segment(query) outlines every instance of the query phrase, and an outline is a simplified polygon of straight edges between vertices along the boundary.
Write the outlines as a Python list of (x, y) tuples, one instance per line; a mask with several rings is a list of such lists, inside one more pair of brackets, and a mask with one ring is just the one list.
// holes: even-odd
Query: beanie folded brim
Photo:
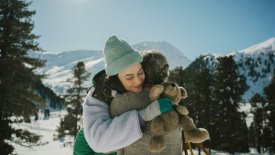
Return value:
[(112, 76), (117, 74), (122, 71), (135, 64), (140, 63), (143, 61), (143, 57), (137, 52), (130, 52), (126, 54), (111, 62), (111, 66), (110, 64), (106, 64), (105, 69), (106, 67), (106, 73), (108, 76)]

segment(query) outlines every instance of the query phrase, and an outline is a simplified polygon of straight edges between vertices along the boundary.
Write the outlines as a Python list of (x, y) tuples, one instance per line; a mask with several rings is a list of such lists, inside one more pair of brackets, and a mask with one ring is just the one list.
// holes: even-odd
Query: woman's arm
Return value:
[(84, 102), (83, 107), (83, 120), (84, 134), (87, 141), (91, 148), (97, 152), (104, 152), (104, 153), (117, 150), (125, 147), (133, 143), (142, 137), (142, 133), (139, 121), (138, 115), (138, 111), (135, 110), (127, 112), (119, 116), (112, 119), (109, 110), (109, 106), (105, 103), (91, 96), (93, 89), (89, 91), (89, 92)]

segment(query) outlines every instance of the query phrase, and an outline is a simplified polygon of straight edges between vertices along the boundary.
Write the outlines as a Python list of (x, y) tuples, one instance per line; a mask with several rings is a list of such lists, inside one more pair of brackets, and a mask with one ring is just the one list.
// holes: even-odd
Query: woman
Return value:
[[(153, 102), (145, 108), (140, 110), (132, 110), (112, 119), (111, 119), (109, 111), (109, 105), (98, 99), (94, 95), (94, 89), (91, 89), (86, 98), (83, 105), (83, 123), (85, 139), (91, 148), (97, 152), (108, 152), (118, 150), (131, 144), (142, 138), (143, 134), (141, 129), (144, 124), (144, 121), (149, 121), (163, 113), (173, 109), (171, 99), (160, 99)], [(105, 66), (106, 74), (110, 77), (109, 80), (118, 82), (121, 86), (119, 90), (129, 91), (139, 93), (142, 91), (142, 87), (145, 77), (141, 64), (143, 57), (124, 41), (119, 39), (115, 36), (111, 36), (107, 41), (104, 50)], [(77, 136), (74, 151), (75, 154), (79, 154), (76, 148), (79, 148), (78, 142), (81, 141), (77, 138), (84, 136)]]

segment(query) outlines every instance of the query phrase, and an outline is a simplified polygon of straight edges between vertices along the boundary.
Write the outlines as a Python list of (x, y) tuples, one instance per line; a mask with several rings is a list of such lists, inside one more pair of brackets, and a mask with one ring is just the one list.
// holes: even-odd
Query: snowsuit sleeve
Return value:
[(104, 153), (117, 150), (125, 147), (133, 143), (142, 137), (142, 133), (141, 128), (139, 123), (138, 112), (135, 110), (130, 111), (112, 119), (110, 115), (109, 106), (105, 103), (91, 96), (93, 89), (91, 89), (88, 94), (83, 104), (83, 120), (84, 134), (87, 141), (89, 145), (94, 151), (98, 152), (102, 152)]

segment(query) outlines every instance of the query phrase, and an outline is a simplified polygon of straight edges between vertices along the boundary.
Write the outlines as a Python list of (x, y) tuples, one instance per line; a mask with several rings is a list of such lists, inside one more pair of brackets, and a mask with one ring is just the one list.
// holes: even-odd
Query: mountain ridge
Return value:
[(229, 52), (228, 54), (211, 54), (203, 55), (203, 60), (206, 64), (207, 68), (212, 72), (214, 71), (218, 64), (217, 58), (221, 57), (232, 56), (238, 68), (238, 73), (245, 77), (245, 81), (249, 88), (242, 96), (243, 101), (249, 102), (250, 98), (257, 93), (263, 95), (264, 88), (270, 84), (275, 71), (275, 38), (271, 38), (267, 40), (257, 44), (251, 46), (245, 49), (238, 51)]
[(253, 45), (249, 47), (242, 50), (240, 51), (243, 53), (252, 54), (251, 52), (255, 51), (264, 50), (262, 49), (269, 50), (273, 50), (274, 52), (275, 48), (275, 37), (273, 37), (271, 38), (266, 40), (266, 41), (256, 44)]
[[(215, 53), (207, 54), (202, 55), (205, 60), (209, 61), (207, 65), (211, 67), (215, 68), (218, 57), (222, 57), (231, 55), (234, 56), (234, 59), (238, 66), (238, 71), (246, 77), (247, 77), (247, 84), (251, 87), (244, 96), (246, 101), (255, 93), (263, 93), (262, 87), (267, 85), (270, 82), (272, 74), (274, 74), (275, 58), (275, 47), (275, 38), (273, 37), (269, 39), (260, 43), (255, 44), (247, 48), (237, 51), (232, 51), (226, 54)], [(91, 74), (91, 79), (93, 75), (99, 71), (104, 68), (104, 63), (103, 52), (99, 50), (74, 50), (72, 51), (67, 51), (55, 54), (47, 53), (39, 57), (47, 60), (47, 65), (43, 68), (39, 69), (39, 72), (47, 74), (47, 78), (42, 82), (53, 90), (58, 94), (64, 94), (66, 89), (71, 85), (67, 82), (67, 78), (72, 77), (71, 68), (79, 61), (84, 61), (86, 68)], [(144, 50), (153, 49), (157, 49), (167, 57), (171, 70), (177, 66), (187, 67), (191, 62), (182, 52), (167, 42), (163, 41), (156, 42), (141, 42), (132, 46), (139, 51)], [(91, 81), (87, 81), (87, 85), (91, 85)], [(255, 87), (261, 85), (261, 88), (257, 88)]]
[[(99, 50), (73, 50), (71, 51), (66, 51), (58, 53), (50, 53), (46, 52), (39, 55), (40, 58), (47, 61), (46, 66), (37, 70), (40, 73), (44, 73), (47, 77), (43, 81), (44, 84), (49, 87), (53, 90), (58, 94), (64, 94), (66, 89), (70, 86), (70, 83), (66, 80), (73, 76), (71, 72), (71, 68), (79, 61), (83, 61), (87, 70), (91, 73), (91, 78), (98, 72), (104, 68), (104, 63), (103, 52)], [(192, 61), (183, 54), (183, 53), (170, 44), (166, 42), (144, 42), (132, 46), (139, 51), (142, 50), (153, 49), (157, 49), (166, 56), (170, 66), (170, 68), (174, 68), (179, 65), (185, 68)], [(91, 85), (91, 80), (87, 82), (87, 85)]]

